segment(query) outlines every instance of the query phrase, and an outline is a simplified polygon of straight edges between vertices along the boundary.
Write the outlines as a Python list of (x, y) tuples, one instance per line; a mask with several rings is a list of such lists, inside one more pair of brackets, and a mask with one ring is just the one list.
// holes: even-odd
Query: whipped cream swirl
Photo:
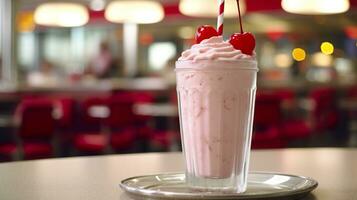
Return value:
[(181, 61), (185, 61), (189, 60), (193, 61), (202, 60), (211, 60), (232, 61), (244, 59), (247, 60), (255, 60), (255, 51), (252, 56), (244, 54), (239, 50), (234, 49), (234, 48), (228, 41), (224, 41), (222, 36), (215, 36), (208, 39), (204, 40), (199, 44), (194, 45), (189, 49), (183, 52), (181, 56), (178, 60)]

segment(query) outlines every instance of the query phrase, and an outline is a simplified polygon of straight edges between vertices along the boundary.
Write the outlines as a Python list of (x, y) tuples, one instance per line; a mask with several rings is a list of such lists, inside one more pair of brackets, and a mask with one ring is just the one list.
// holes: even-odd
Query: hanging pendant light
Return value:
[[(180, 12), (185, 15), (188, 16), (194, 17), (213, 18), (217, 17), (218, 13), (218, 1), (216, 0), (180, 0), (179, 7)], [(237, 16), (237, 5), (236, 0), (226, 0), (225, 3), (225, 9), (224, 13), (225, 17), (232, 18), (238, 17)], [(244, 0), (240, 0), (241, 12), (243, 14), (245, 13), (246, 9), (246, 5)]]
[(107, 7), (105, 11), (105, 17), (108, 21), (116, 23), (126, 23), (147, 24), (156, 23), (162, 21), (164, 17), (164, 10), (161, 4), (155, 1), (141, 0), (124, 0), (120, 1), (112, 1)]
[(52, 3), (45, 3), (38, 6), (35, 11), (34, 17), (35, 23), (41, 25), (45, 26), (66, 27), (73, 27), (82, 26), (86, 24), (89, 20), (89, 16), (88, 11), (86, 7), (80, 4), (74, 3), (50, 2)]
[(345, 12), (349, 9), (350, 5), (349, 0), (282, 0), (281, 4), (283, 9), (287, 12), (298, 14), (314, 15), (333, 14), (341, 13)]

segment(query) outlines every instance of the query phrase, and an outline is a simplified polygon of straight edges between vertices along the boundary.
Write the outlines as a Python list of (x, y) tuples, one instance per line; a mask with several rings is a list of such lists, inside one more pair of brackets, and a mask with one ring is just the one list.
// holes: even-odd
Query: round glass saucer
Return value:
[(310, 178), (299, 176), (283, 174), (262, 172), (254, 172), (249, 174), (247, 191), (243, 193), (230, 193), (215, 191), (208, 191), (196, 190), (187, 186), (185, 182), (185, 173), (175, 173), (141, 176), (129, 178), (122, 181), (120, 185), (123, 190), (133, 196), (154, 199), (247, 199), (251, 200), (266, 199), (283, 199), (285, 200), (301, 198), (308, 194), (317, 187), (318, 182)]

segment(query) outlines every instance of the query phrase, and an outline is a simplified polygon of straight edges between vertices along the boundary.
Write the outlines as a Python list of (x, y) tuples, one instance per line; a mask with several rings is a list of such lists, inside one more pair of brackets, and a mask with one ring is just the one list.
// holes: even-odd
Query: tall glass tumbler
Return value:
[(179, 105), (180, 126), (183, 151), (186, 164), (186, 180), (188, 185), (195, 188), (210, 190), (228, 191), (240, 193), (246, 191), (253, 121), (255, 99), (257, 74), (258, 70), (256, 61), (245, 60), (229, 61), (199, 60), (201, 61), (176, 61), (177, 90)]

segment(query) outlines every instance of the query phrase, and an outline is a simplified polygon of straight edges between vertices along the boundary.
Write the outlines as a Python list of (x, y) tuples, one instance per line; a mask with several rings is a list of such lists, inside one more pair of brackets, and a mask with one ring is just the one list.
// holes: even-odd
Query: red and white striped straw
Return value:
[(219, 12), (217, 22), (217, 30), (219, 35), (222, 35), (223, 34), (224, 18), (224, 10), (225, 0), (218, 0), (219, 6)]

